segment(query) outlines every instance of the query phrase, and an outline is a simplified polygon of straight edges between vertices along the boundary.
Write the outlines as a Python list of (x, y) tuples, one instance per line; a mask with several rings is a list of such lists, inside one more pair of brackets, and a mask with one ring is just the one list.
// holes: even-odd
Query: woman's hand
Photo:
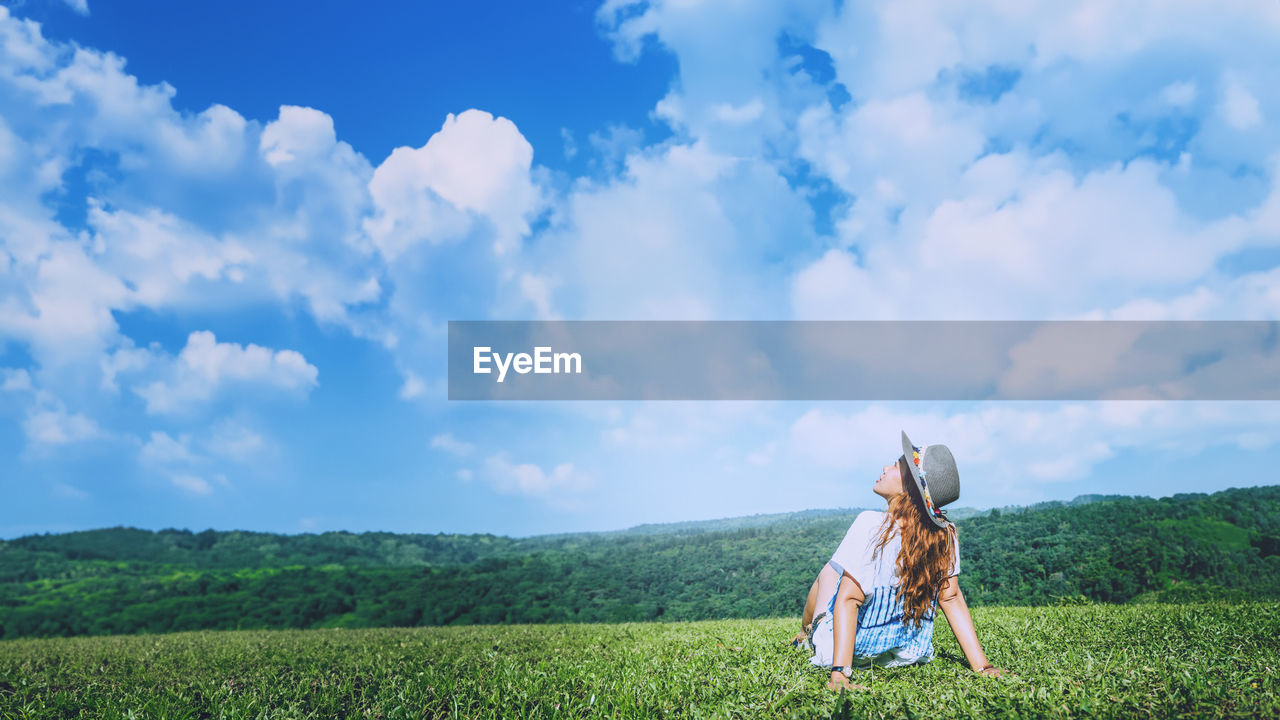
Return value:
[(938, 603), (947, 619), (949, 626), (952, 630), (972, 669), (986, 676), (997, 677), (1017, 674), (995, 667), (989, 663), (978, 641), (971, 616), (955, 575), (945, 580), (939, 592)]
[(870, 690), (867, 687), (859, 684), (852, 683), (842, 672), (837, 671), (831, 673), (831, 677), (827, 685), (828, 690), (838, 691), (842, 689), (853, 690)]

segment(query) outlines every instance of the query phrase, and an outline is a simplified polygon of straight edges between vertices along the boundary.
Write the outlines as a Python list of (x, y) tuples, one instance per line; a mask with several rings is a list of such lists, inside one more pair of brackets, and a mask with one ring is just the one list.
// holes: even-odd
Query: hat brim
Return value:
[[(940, 518), (928, 512), (928, 509), (924, 502), (924, 482), (912, 459), (914, 446), (903, 430), (901, 436), (903, 451), (903, 457), (910, 473), (916, 491), (914, 495), (917, 505), (922, 515), (932, 522), (936, 527), (945, 528), (950, 522)], [(908, 478), (903, 478), (904, 485)]]

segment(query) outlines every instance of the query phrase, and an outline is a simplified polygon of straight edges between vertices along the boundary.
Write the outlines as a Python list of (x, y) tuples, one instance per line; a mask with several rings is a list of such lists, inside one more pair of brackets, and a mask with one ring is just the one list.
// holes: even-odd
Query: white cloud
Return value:
[[(0, 256), (0, 332), (30, 345), (38, 365), (97, 364), (100, 354), (123, 342), (111, 312), (150, 308), (220, 308), (302, 299), (320, 322), (353, 325), (352, 309), (377, 300), (383, 291), (361, 223), (371, 208), (368, 187), (373, 167), (347, 144), (336, 139), (329, 116), (313, 109), (282, 106), (278, 119), (263, 126), (217, 104), (198, 114), (178, 113), (170, 102), (176, 90), (167, 85), (145, 86), (124, 71), (124, 60), (110, 53), (50, 43), (33, 22), (13, 19), (0, 8), (0, 88), (12, 102), (0, 131), (0, 237), (5, 251)], [(91, 183), (85, 234), (52, 223), (47, 194), (63, 194), (62, 173), (81, 163)]]
[(895, 277), (877, 281), (860, 264), (855, 253), (839, 249), (830, 249), (821, 257), (799, 271), (794, 279), (791, 304), (796, 317), (811, 320), (826, 320), (859, 318), (866, 319), (890, 318), (894, 315), (897, 302), (896, 295), (876, 293), (876, 285), (893, 286), (897, 280), (902, 288), (908, 281), (907, 273), (899, 271)]
[[(1280, 432), (1274, 424), (1280, 413), (1275, 403), (1121, 401), (1084, 403), (983, 403), (948, 413), (940, 409), (909, 411), (875, 403), (849, 413), (817, 409), (805, 412), (791, 425), (786, 450), (792, 460), (830, 469), (867, 471), (895, 461), (901, 453), (899, 432), (905, 430), (916, 444), (945, 444), (955, 452), (963, 485), (991, 503), (1008, 491), (1033, 500), (1043, 495), (1025, 483), (1053, 483), (1086, 478), (1103, 462), (1123, 451), (1144, 453), (1169, 452), (1188, 458), (1212, 445), (1231, 443), (1238, 447), (1256, 449), (1280, 443)], [(867, 473), (866, 482), (874, 481), (874, 473)], [(1150, 478), (1134, 479), (1149, 485)]]
[(166, 432), (158, 431), (152, 431), (149, 439), (140, 450), (140, 456), (143, 461), (159, 465), (180, 464), (191, 464), (198, 461), (190, 448), (190, 435), (182, 435), (175, 439)]
[(1258, 101), (1235, 77), (1228, 77), (1225, 83), (1224, 95), (1222, 103), (1222, 112), (1227, 123), (1236, 130), (1248, 130), (1260, 124), (1262, 119)]
[(783, 310), (775, 270), (765, 260), (785, 251), (789, 243), (806, 243), (813, 238), (811, 210), (774, 167), (765, 162), (719, 154), (702, 143), (670, 145), (627, 156), (624, 176), (600, 183), (581, 182), (570, 192), (552, 226), (526, 256), (533, 276), (521, 276), (523, 292), (542, 316), (613, 319), (681, 320), (778, 316)]
[(195, 475), (187, 474), (176, 474), (169, 477), (172, 483), (177, 487), (194, 495), (199, 496), (207, 496), (212, 494), (213, 490), (213, 486), (205, 479)]
[(571, 130), (566, 127), (562, 127), (560, 132), (563, 145), (563, 154), (566, 160), (572, 160), (577, 154), (578, 150), (576, 141)]
[(457, 456), (467, 456), (475, 450), (475, 444), (459, 440), (450, 433), (444, 433), (434, 436), (429, 443), (431, 448), (438, 449)]
[(1030, 319), (1077, 316), (1099, 308), (1116, 306), (1142, 292), (1163, 292), (1195, 282), (1212, 272), (1216, 258), (1247, 245), (1257, 225), (1249, 216), (1231, 216), (1204, 224), (1182, 214), (1173, 193), (1161, 184), (1157, 166), (1142, 159), (1092, 172), (1078, 179), (1051, 160), (1037, 161), (1016, 150), (1006, 155), (989, 155), (970, 166), (953, 186), (960, 199), (943, 201), (922, 217), (906, 220), (889, 239), (866, 243), (861, 258), (847, 251), (832, 250), (796, 274), (791, 296), (796, 315), (803, 318)]
[(735, 125), (745, 124), (759, 119), (763, 116), (765, 109), (763, 103), (760, 98), (754, 98), (740, 106), (735, 106), (728, 103), (721, 103), (714, 106), (713, 111), (715, 117), (722, 122)]
[(600, 417), (591, 417), (592, 423), (601, 427), (601, 436), (611, 450), (636, 451), (651, 455), (695, 450), (722, 441), (726, 435), (747, 437), (753, 431), (774, 430), (768, 403), (742, 401), (726, 403), (714, 402), (674, 401), (658, 403), (629, 403), (626, 411), (616, 406), (609, 408)]
[(770, 442), (764, 446), (748, 454), (746, 459), (749, 464), (759, 466), (768, 466), (772, 461), (777, 448), (777, 442)]
[(33, 356), (44, 366), (57, 367), (67, 363), (88, 360), (96, 361), (103, 350), (116, 340), (117, 327), (110, 308), (126, 306), (128, 291), (122, 280), (98, 266), (77, 242), (58, 241), (48, 244), (33, 265), (19, 264), (14, 273), (21, 283), (18, 292), (7, 297), (0, 296), (0, 336), (7, 335), (21, 340), (31, 348)]
[(60, 497), (72, 500), (83, 500), (90, 497), (90, 494), (81, 489), (65, 483), (58, 482), (53, 485), (53, 490), (56, 495)]
[[(1070, 316), (1114, 306), (1141, 294), (1166, 295), (1211, 273), (1217, 258), (1242, 246), (1253, 232), (1241, 207), (1206, 221), (1205, 167), (1221, 162), (1230, 168), (1258, 157), (1214, 138), (1211, 118), (1183, 161), (1189, 180), (1170, 185), (1163, 160), (1134, 158), (1137, 150), (1171, 141), (1160, 136), (1186, 117), (1204, 116), (1201, 88), (1218, 82), (1214, 68), (1230, 68), (1227, 92), (1257, 87), (1263, 63), (1255, 52), (1277, 28), (1277, 13), (1257, 7), (1187, 8), (1186, 17), (1099, 5), (1033, 8), (992, 3), (940, 11), (914, 3), (846, 4), (833, 13), (816, 6), (785, 9), (716, 4), (611, 2), (597, 13), (621, 57), (634, 57), (650, 36), (676, 54), (680, 75), (655, 111), (713, 157), (729, 147), (739, 162), (754, 155), (785, 166), (791, 148), (852, 200), (837, 224), (837, 245), (811, 254), (814, 273), (801, 267), (791, 292), (798, 317), (921, 317)], [(652, 281), (664, 303), (647, 309), (644, 296), (623, 285), (617, 289), (630, 316), (716, 317), (736, 289), (732, 280), (745, 272), (728, 262), (712, 270), (627, 237), (624, 245), (643, 248), (666, 267), (689, 268), (704, 281), (696, 296), (683, 295), (679, 275)], [(778, 35), (785, 32), (830, 53), (837, 78), (857, 100), (837, 110), (778, 67)], [(573, 231), (593, 240), (602, 236), (591, 216), (622, 217), (622, 210), (599, 206), (641, 188), (639, 177), (630, 184), (571, 194), (566, 204)], [(700, 226), (697, 213), (668, 198), (628, 199), (658, 212), (630, 212), (645, 219), (644, 235), (657, 237), (662, 208), (677, 208), (702, 238), (733, 237), (748, 224), (729, 216), (722, 228)], [(539, 271), (566, 279), (557, 295), (572, 316), (582, 314), (573, 298), (580, 288), (583, 309), (613, 306), (572, 275), (542, 265)], [(1169, 42), (1208, 48), (1207, 66), (1165, 61)], [(960, 95), (995, 67), (1008, 77), (991, 81), (993, 97), (978, 101)], [(596, 240), (596, 251), (647, 274), (642, 262)], [(591, 267), (596, 277), (617, 277), (607, 265), (570, 253), (576, 267)], [(755, 144), (736, 141), (731, 125), (750, 119)], [(723, 188), (705, 184), (708, 206), (725, 200)], [(632, 153), (628, 175), (656, 152)], [(758, 206), (775, 202), (775, 196), (751, 196)], [(752, 247), (737, 242), (739, 256), (751, 257)], [(684, 188), (683, 198), (699, 198), (696, 188)]]
[(110, 354), (102, 356), (99, 362), (100, 370), (102, 374), (101, 389), (113, 393), (119, 393), (118, 376), (131, 374), (147, 369), (153, 361), (153, 352), (141, 348), (133, 347), (130, 341)]
[(265, 127), (259, 140), (259, 151), (268, 164), (277, 167), (305, 160), (313, 160), (330, 152), (337, 142), (332, 118), (320, 111), (308, 107), (282, 106), (277, 119)]
[(4, 368), (0, 368), (0, 376), (3, 380), (0, 384), (0, 390), (8, 392), (17, 392), (32, 391), (33, 389), (29, 373), (24, 369)]
[(406, 373), (404, 381), (399, 392), (399, 398), (406, 400), (410, 400), (423, 396), (427, 389), (427, 385), (422, 378), (412, 371)]
[(234, 420), (224, 419), (214, 424), (208, 437), (203, 444), (207, 451), (214, 456), (242, 463), (250, 462), (272, 447), (262, 434)]
[(534, 273), (525, 272), (519, 275), (519, 285), (520, 291), (529, 304), (535, 308), (537, 319), (542, 320), (557, 320), (561, 319), (553, 308), (552, 293), (555, 287), (559, 284), (556, 280)]
[(126, 301), (111, 304), (122, 309), (137, 306), (154, 308), (199, 305), (208, 300), (201, 297), (202, 286), (224, 280), (231, 284), (242, 284), (246, 276), (246, 268), (253, 260), (252, 252), (235, 239), (224, 240), (208, 236), (200, 229), (175, 216), (152, 208), (140, 214), (122, 210), (107, 210), (101, 201), (89, 198), (88, 224), (93, 229), (95, 246), (103, 249), (95, 260), (127, 284), (131, 290)]
[(783, 3), (699, 2), (608, 2), (597, 11), (597, 21), (615, 41), (615, 55), (625, 59), (634, 58), (651, 38), (678, 58), (677, 75), (668, 94), (654, 107), (654, 115), (665, 121), (684, 138), (701, 142), (714, 152), (737, 156), (764, 156), (790, 147), (790, 126), (798, 109), (823, 97), (825, 92), (806, 75), (792, 72), (793, 58), (779, 55), (779, 42), (786, 33), (802, 39), (812, 34), (813, 24), (830, 12), (830, 4), (819, 0), (801, 0)]
[(848, 195), (859, 199), (840, 223), (844, 242), (874, 242), (892, 231), (894, 213), (910, 215), (952, 195), (958, 174), (979, 155), (987, 141), (977, 118), (958, 104), (936, 101), (920, 91), (888, 98), (874, 98), (850, 111), (837, 112), (825, 105), (813, 107), (800, 116), (798, 123), (799, 155), (811, 163)]
[(514, 249), (529, 230), (529, 221), (542, 204), (541, 193), (530, 174), (533, 150), (511, 121), (479, 110), (468, 110), (457, 116), (450, 114), (442, 127), (422, 148), (399, 147), (377, 168), (369, 185), (376, 213), (363, 224), (373, 243), (388, 260), (393, 260), (418, 243), (436, 243), (458, 239), (470, 231), (475, 217), (492, 224), (496, 232), (493, 249), (498, 256)]
[(196, 433), (180, 433), (175, 436), (165, 431), (153, 430), (139, 451), (138, 460), (148, 470), (167, 479), (178, 487), (198, 495), (210, 495), (218, 487), (229, 488), (231, 484), (220, 470), (226, 468), (226, 462), (238, 463), (242, 466), (260, 464), (270, 447), (265, 438), (239, 422), (231, 419), (221, 419), (208, 429), (202, 429)]
[(92, 418), (80, 413), (69, 412), (61, 408), (33, 408), (28, 414), (24, 423), (24, 429), (29, 440), (33, 445), (60, 446), (96, 439), (104, 436), (104, 432)]
[(296, 351), (271, 349), (253, 344), (219, 343), (210, 331), (197, 331), (190, 334), (186, 345), (175, 359), (162, 358), (158, 362), (160, 379), (133, 388), (146, 402), (148, 413), (171, 413), (183, 411), (212, 398), (222, 387), (232, 384), (251, 384), (276, 388), (287, 392), (304, 393), (317, 385), (318, 370)]
[(1196, 83), (1190, 80), (1172, 82), (1161, 91), (1162, 98), (1168, 103), (1176, 107), (1184, 107), (1189, 105), (1196, 100), (1198, 89)]
[(78, 14), (84, 16), (88, 16), (90, 13), (87, 0), (62, 0), (66, 5)]
[(512, 463), (503, 452), (486, 459), (483, 468), (483, 477), (498, 493), (537, 496), (580, 492), (592, 486), (595, 482), (570, 462), (557, 465), (548, 472), (533, 463)]

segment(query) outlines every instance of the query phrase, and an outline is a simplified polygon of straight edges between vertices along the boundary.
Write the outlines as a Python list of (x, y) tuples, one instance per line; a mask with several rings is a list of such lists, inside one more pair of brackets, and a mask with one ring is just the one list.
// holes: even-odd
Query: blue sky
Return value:
[(951, 447), (961, 467), (963, 505), (986, 507), (1103, 492), (1160, 495), (1275, 482), (1257, 470), (1280, 461), (1280, 410), (1272, 403), (448, 403), (444, 387), (445, 325), (450, 319), (1276, 319), (1280, 314), (1280, 89), (1271, 79), (1280, 59), (1280, 15), (1269, 2), (1217, 6), (1081, 2), (1038, 8), (974, 4), (658, 2), (451, 4), (205, 4), (29, 0), (0, 7), (0, 538), (116, 525), (312, 532), (327, 530), (531, 534), (825, 507), (873, 506), (870, 484), (897, 454), (898, 432)]

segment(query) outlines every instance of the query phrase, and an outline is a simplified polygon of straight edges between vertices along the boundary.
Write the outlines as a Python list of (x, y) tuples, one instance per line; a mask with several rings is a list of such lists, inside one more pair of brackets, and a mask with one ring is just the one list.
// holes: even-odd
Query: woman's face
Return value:
[(875, 483), (873, 491), (887, 500), (905, 491), (902, 478), (900, 465), (896, 460), (884, 466), (880, 476)]

